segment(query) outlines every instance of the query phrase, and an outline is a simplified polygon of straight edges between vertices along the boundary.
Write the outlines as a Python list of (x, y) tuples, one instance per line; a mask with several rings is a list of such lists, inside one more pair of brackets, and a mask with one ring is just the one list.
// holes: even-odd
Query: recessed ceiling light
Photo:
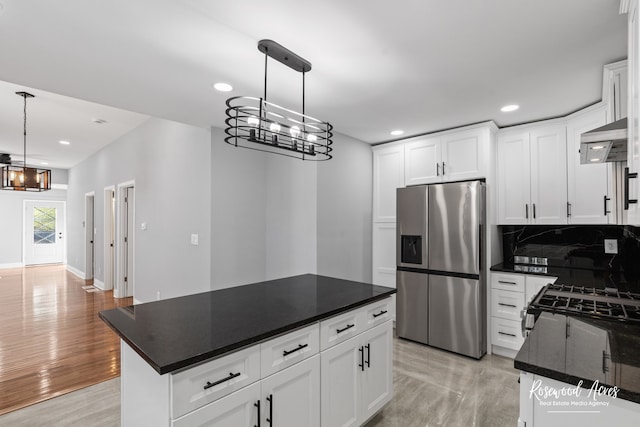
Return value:
[(604, 146), (593, 146), (591, 147), (590, 148), (590, 149), (595, 150), (599, 150), (604, 148)]
[(228, 92), (232, 90), (233, 88), (230, 84), (219, 82), (220, 83), (216, 83), (212, 86), (217, 90), (223, 92)]
[(394, 130), (389, 133), (393, 136), (398, 136), (404, 134), (404, 131), (402, 130)]
[(513, 104), (509, 105), (507, 105), (501, 108), (501, 111), (504, 112), (511, 112), (516, 110), (519, 109), (519, 105)]
[(589, 162), (599, 162), (602, 160), (599, 158), (594, 158), (589, 160), (591, 161)]
[(63, 145), (70, 145), (70, 142), (65, 140), (60, 140), (59, 143)]

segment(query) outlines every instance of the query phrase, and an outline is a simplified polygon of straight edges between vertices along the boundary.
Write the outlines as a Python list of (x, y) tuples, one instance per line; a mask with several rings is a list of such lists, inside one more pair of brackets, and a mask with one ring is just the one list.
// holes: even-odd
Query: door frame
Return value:
[[(84, 206), (84, 250), (85, 259), (84, 268), (84, 280), (94, 280), (95, 274), (95, 243), (96, 235), (95, 212), (95, 191), (85, 193), (84, 198), (85, 201)], [(88, 228), (90, 224), (91, 229)]]
[(30, 203), (52, 202), (61, 203), (64, 214), (64, 220), (62, 223), (62, 233), (64, 237), (63, 246), (62, 264), (67, 264), (67, 247), (66, 240), (67, 242), (66, 228), (67, 224), (66, 217), (66, 201), (60, 200), (56, 200), (42, 199), (38, 200), (30, 199), (23, 200), (22, 213), (22, 266), (27, 266), (26, 260), (27, 244), (26, 246), (27, 216), (27, 204)]
[(116, 266), (117, 262), (116, 249), (116, 210), (115, 206), (116, 198), (116, 189), (115, 184), (104, 188), (103, 192), (104, 224), (104, 236), (103, 240), (104, 250), (104, 290), (110, 290), (114, 289), (114, 285), (116, 274)]
[[(124, 200), (126, 195), (126, 189), (132, 186), (135, 190), (135, 179), (117, 184), (116, 199), (116, 268), (117, 275), (114, 284), (114, 298), (121, 298), (133, 295), (134, 288), (128, 292), (132, 295), (127, 295), (128, 290), (124, 283), (126, 261), (125, 256), (127, 256), (121, 244), (124, 240), (126, 229), (126, 219), (125, 204)], [(132, 252), (133, 265), (132, 270), (133, 279), (131, 282), (135, 285), (135, 245), (136, 241), (135, 232), (135, 227), (132, 227), (134, 236), (128, 250)], [(134, 195), (133, 212), (133, 224), (135, 225), (135, 197)]]

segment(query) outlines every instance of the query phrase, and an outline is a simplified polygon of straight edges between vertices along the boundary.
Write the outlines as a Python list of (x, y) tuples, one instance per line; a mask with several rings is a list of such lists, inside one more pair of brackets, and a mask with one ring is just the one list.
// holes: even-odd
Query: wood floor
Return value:
[(114, 299), (111, 292), (88, 292), (83, 288), (85, 282), (70, 273), (61, 265), (0, 270), (0, 415), (32, 404), (117, 377), (120, 373), (119, 338), (96, 316), (99, 311), (117, 306), (132, 304), (132, 298)]

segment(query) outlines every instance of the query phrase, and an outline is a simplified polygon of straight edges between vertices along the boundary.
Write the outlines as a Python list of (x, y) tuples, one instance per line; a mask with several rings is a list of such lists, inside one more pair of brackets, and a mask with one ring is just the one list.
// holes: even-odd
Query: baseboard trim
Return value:
[(94, 287), (95, 287), (103, 291), (106, 291), (104, 282), (101, 281), (95, 278), (94, 277), (93, 282)]
[(0, 269), (22, 268), (24, 265), (23, 263), (7, 263), (3, 264), (0, 264)]
[(66, 267), (67, 270), (79, 278), (83, 280), (85, 280), (85, 273), (67, 264)]

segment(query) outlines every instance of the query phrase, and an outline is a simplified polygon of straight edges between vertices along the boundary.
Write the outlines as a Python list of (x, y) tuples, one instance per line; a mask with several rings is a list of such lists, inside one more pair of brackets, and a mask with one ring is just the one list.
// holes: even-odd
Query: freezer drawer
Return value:
[(428, 344), (428, 276), (427, 274), (403, 271), (397, 271), (397, 298), (396, 329), (398, 336), (404, 338), (426, 344)]
[(429, 275), (429, 314), (428, 319), (429, 329), (428, 333), (430, 345), (476, 358), (482, 357), (486, 352), (486, 320), (484, 291), (479, 280), (437, 275)]

